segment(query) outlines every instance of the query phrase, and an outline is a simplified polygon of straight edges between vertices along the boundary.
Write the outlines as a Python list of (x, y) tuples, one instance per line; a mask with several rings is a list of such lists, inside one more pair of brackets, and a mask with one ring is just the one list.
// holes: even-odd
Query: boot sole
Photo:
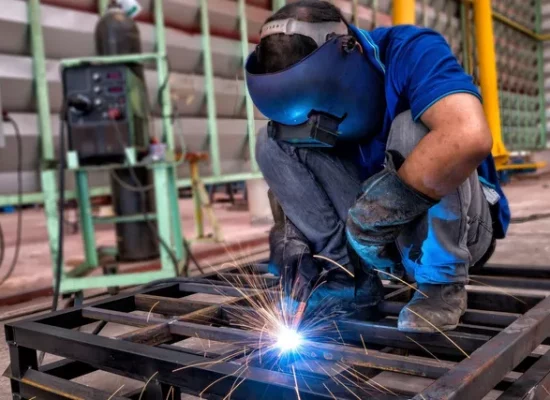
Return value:
[[(402, 326), (398, 325), (398, 331), (404, 332), (415, 333), (439, 333), (439, 331), (431, 327), (419, 327), (415, 328), (415, 327)], [(438, 328), (442, 331), (449, 331), (453, 330), (457, 328), (458, 324), (454, 324), (456, 325), (446, 325)]]

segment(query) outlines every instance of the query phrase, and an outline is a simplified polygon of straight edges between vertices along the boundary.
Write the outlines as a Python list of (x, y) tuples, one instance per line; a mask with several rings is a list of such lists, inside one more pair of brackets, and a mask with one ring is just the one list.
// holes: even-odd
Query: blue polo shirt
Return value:
[[(481, 99), (478, 88), (474, 84), (471, 76), (465, 73), (442, 35), (430, 29), (405, 25), (388, 28), (379, 28), (372, 31), (367, 31), (352, 27), (366, 55), (384, 77), (387, 108), (385, 116), (383, 129), (369, 144), (362, 147), (364, 165), (368, 174), (376, 173), (382, 168), (386, 144), (392, 121), (402, 112), (410, 110), (415, 121), (420, 119), (424, 112), (443, 97), (456, 93), (469, 93)], [(493, 159), (490, 155), (478, 169), (481, 181), (493, 187), (502, 197), (492, 210), (494, 222), (495, 236), (500, 239), (505, 236), (510, 219), (510, 213), (508, 203), (500, 187)]]

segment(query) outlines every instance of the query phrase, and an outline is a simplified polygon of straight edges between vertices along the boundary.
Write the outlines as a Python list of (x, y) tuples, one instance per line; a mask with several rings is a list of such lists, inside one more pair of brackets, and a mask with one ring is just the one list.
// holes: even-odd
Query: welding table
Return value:
[[(232, 325), (229, 311), (248, 311), (243, 295), (252, 290), (242, 283), (242, 270), (231, 268), (224, 271), (120, 295), (86, 305), (7, 324), (5, 330), (12, 364), (4, 374), (10, 378), (14, 399), (138, 399), (166, 400), (171, 395), (178, 399), (181, 394), (197, 395), (212, 383), (203, 397), (223, 399), (235, 383), (232, 399), (291, 399), (296, 398), (307, 399), (387, 399), (483, 399), (489, 393), (500, 394), (499, 400), (524, 399), (541, 399), (550, 397), (550, 355), (544, 346), (550, 333), (550, 301), (541, 290), (525, 290), (513, 296), (504, 292), (520, 288), (550, 290), (550, 267), (488, 266), (473, 277), (478, 285), (468, 286), (468, 309), (457, 329), (448, 336), (468, 354), (468, 359), (447, 339), (440, 334), (405, 334), (397, 330), (395, 317), (411, 296), (411, 288), (385, 281), (386, 300), (383, 306), (389, 317), (375, 323), (346, 319), (335, 321), (344, 344), (316, 343), (307, 349), (308, 357), (326, 368), (306, 368), (303, 361), (291, 365), (299, 374), (297, 390), (288, 366), (268, 367), (256, 359), (239, 379), (236, 375), (246, 356), (240, 353), (218, 363), (205, 366), (204, 361), (226, 358), (228, 352), (186, 350), (173, 344), (191, 336), (226, 343), (253, 338), (254, 333)], [(146, 390), (113, 395), (72, 380), (98, 370), (146, 382)], [(78, 331), (81, 326), (103, 321), (137, 327), (132, 332), (114, 338)], [(391, 382), (391, 394), (366, 385), (348, 384), (342, 364), (351, 366), (376, 382)], [(266, 264), (255, 264), (245, 272), (262, 278), (267, 288), (277, 288), (278, 280), (267, 274)], [(194, 293), (220, 294), (233, 297), (229, 303), (215, 304), (188, 299)], [(63, 357), (60, 361), (38, 366), (37, 355), (41, 351)], [(424, 383), (420, 391), (405, 382), (413, 376)], [(154, 307), (154, 316), (143, 314)], [(383, 374), (389, 375), (391, 379), (382, 380)], [(369, 351), (363, 349), (362, 338)]]

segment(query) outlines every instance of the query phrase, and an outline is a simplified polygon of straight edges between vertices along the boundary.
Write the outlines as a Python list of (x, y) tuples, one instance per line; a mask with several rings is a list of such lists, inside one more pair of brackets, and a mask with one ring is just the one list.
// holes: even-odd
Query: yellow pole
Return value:
[(401, 25), (403, 24), (414, 25), (416, 21), (415, 0), (393, 0), (393, 8), (392, 19), (394, 25)]
[(476, 41), (479, 67), (480, 83), (483, 100), (484, 111), (490, 127), (493, 139), (493, 147), (492, 152), (497, 167), (507, 163), (509, 154), (502, 140), (501, 121), (499, 102), (497, 69), (493, 30), (491, 0), (474, 0), (474, 20)]

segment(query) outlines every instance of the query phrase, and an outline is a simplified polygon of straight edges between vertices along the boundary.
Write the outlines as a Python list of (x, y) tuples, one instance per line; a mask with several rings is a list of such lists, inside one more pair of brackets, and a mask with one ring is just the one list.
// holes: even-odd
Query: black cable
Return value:
[[(146, 192), (148, 189), (141, 183), (134, 170), (134, 167), (131, 166), (127, 168), (134, 183), (134, 187), (135, 191), (139, 192), (141, 204), (141, 211), (148, 228), (155, 238), (158, 243), (166, 250), (173, 264), (176, 276), (179, 276), (179, 263), (175, 254), (170, 247), (159, 234), (149, 219), (147, 211), (147, 203)], [(112, 121), (115, 129), (115, 137), (122, 149), (125, 147), (120, 130), (116, 121)], [(127, 161), (131, 164), (131, 161), (127, 157)]]
[(130, 185), (122, 180), (117, 174), (115, 169), (114, 169), (112, 170), (111, 171), (111, 176), (120, 186), (129, 191), (134, 192), (148, 192), (154, 189), (154, 184), (151, 184), (146, 186), (142, 185), (142, 187), (138, 187), (131, 185)]
[(184, 269), (188, 274), (189, 260), (193, 262), (201, 274), (205, 274), (201, 266), (191, 251), (191, 250), (188, 243), (184, 238), (183, 240), (183, 244), (185, 248), (186, 254), (188, 255)]
[[(171, 72), (171, 67), (170, 60), (166, 57), (167, 68), (167, 72), (166, 77), (164, 81), (159, 87), (157, 94), (157, 104), (159, 105), (161, 113), (161, 117), (164, 118), (163, 112), (163, 107), (164, 105), (162, 97), (162, 93), (163, 91), (169, 83)], [(201, 274), (203, 273), (203, 269), (197, 260), (194, 256), (185, 237), (183, 239), (183, 243), (187, 255), (187, 259), (182, 270), (187, 274), (190, 260), (194, 263)], [(174, 109), (169, 117), (170, 117), (172, 126), (179, 117), (179, 112), (176, 104), (173, 105)], [(152, 115), (152, 107), (147, 100), (148, 107), (151, 115)], [(181, 151), (184, 152), (183, 143), (183, 139), (182, 141), (182, 147)], [(179, 275), (179, 272), (176, 274)]]
[(5, 239), (4, 234), (1, 223), (0, 225), (0, 267), (3, 263), (5, 254)]
[(54, 284), (54, 289), (52, 307), (52, 311), (56, 311), (58, 307), (58, 300), (60, 293), (60, 289), (63, 266), (63, 256), (64, 250), (63, 246), (64, 240), (64, 212), (65, 190), (65, 157), (63, 156), (65, 149), (65, 113), (63, 110), (60, 116), (60, 129), (59, 144), (60, 154), (58, 168), (59, 189), (58, 212), (58, 243), (56, 264)]
[[(17, 145), (17, 155), (18, 159), (17, 164), (17, 177), (18, 195), (17, 218), (17, 230), (15, 247), (12, 261), (5, 276), (0, 279), (0, 286), (6, 282), (12, 275), (18, 261), (21, 247), (22, 237), (23, 207), (23, 181), (22, 183), (23, 158), (22, 139), (20, 130), (18, 124), (8, 114), (3, 114), (4, 120), (13, 126), (15, 133)], [(5, 244), (3, 232), (1, 232), (0, 261), (0, 266), (2, 265), (5, 253)]]

